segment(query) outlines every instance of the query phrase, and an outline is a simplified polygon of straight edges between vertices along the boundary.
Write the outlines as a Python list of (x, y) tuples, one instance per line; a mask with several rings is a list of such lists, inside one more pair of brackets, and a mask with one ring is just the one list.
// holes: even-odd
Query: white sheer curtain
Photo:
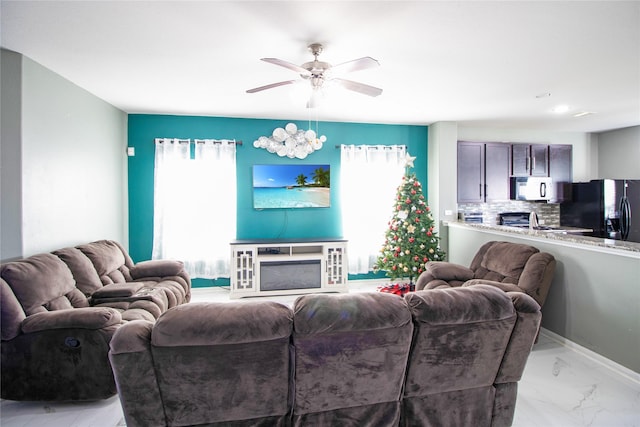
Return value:
[(375, 264), (381, 247), (383, 245), (388, 222), (391, 217), (397, 188), (401, 183), (404, 172), (407, 153), (405, 146), (367, 146), (341, 145), (341, 198), (343, 235), (348, 241), (349, 252), (348, 261), (350, 274), (364, 274), (370, 272)]
[(153, 259), (175, 259), (183, 261), (186, 269), (193, 278), (204, 278), (213, 279), (221, 277), (229, 277), (229, 242), (236, 238), (236, 178), (235, 141), (195, 140), (195, 154), (193, 159), (190, 158), (190, 140), (157, 139), (155, 161)]

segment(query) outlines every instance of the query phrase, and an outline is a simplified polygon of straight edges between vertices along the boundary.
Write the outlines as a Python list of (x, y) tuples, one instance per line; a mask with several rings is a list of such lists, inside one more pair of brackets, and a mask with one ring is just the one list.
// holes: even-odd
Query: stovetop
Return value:
[(504, 213), (499, 213), (499, 223), (500, 225), (520, 227), (529, 227), (529, 220), (530, 212), (506, 212)]
[(530, 228), (530, 212), (507, 212), (503, 213), (498, 213), (500, 225), (513, 227), (525, 229), (530, 229), (538, 231), (560, 231), (558, 232), (567, 231), (563, 228), (560, 228), (545, 226), (538, 225)]

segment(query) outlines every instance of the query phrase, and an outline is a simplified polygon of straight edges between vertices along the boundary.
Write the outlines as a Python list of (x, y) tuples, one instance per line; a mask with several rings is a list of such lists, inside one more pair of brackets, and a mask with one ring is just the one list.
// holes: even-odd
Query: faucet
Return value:
[(530, 214), (529, 221), (529, 228), (531, 229), (535, 229), (539, 227), (538, 220), (538, 218), (536, 212), (532, 211)]

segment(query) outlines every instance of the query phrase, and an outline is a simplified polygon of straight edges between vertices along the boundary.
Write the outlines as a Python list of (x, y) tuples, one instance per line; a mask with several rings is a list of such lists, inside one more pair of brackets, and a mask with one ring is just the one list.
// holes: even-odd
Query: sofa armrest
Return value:
[(27, 317), (22, 323), (21, 328), (23, 333), (32, 333), (46, 330), (57, 329), (91, 329), (95, 330), (100, 329), (118, 324), (122, 322), (121, 313), (114, 309), (106, 307), (92, 308), (77, 308), (37, 313)]
[(130, 270), (131, 277), (135, 280), (147, 277), (157, 277), (178, 276), (184, 269), (184, 265), (182, 262), (173, 260), (149, 260), (140, 262), (134, 265)]
[[(164, 426), (169, 425), (169, 421), (165, 418), (164, 403), (160, 390), (158, 374), (156, 363), (152, 355), (151, 338), (154, 323), (141, 320), (135, 320), (122, 325), (114, 334), (110, 342), (109, 358), (111, 365), (127, 426), (134, 427), (157, 426)], [(189, 380), (185, 380), (185, 385)]]
[(137, 293), (140, 289), (144, 287), (144, 283), (140, 282), (127, 282), (125, 283), (115, 283), (103, 286), (102, 288), (92, 293), (92, 298), (101, 299), (109, 298), (126, 297), (130, 297)]
[(457, 280), (464, 281), (473, 279), (474, 273), (472, 270), (464, 266), (444, 261), (431, 261), (426, 264), (426, 271), (430, 273), (434, 279), (439, 279), (447, 281), (452, 280)]

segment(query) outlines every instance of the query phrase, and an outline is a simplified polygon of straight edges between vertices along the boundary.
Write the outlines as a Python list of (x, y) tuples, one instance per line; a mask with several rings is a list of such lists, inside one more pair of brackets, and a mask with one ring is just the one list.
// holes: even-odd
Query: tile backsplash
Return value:
[(552, 203), (517, 201), (506, 201), (502, 202), (480, 203), (464, 203), (458, 204), (458, 214), (459, 218), (464, 214), (482, 212), (483, 223), (497, 225), (499, 222), (498, 214), (505, 212), (536, 212), (540, 225), (543, 225), (556, 227), (560, 225), (560, 205)]

